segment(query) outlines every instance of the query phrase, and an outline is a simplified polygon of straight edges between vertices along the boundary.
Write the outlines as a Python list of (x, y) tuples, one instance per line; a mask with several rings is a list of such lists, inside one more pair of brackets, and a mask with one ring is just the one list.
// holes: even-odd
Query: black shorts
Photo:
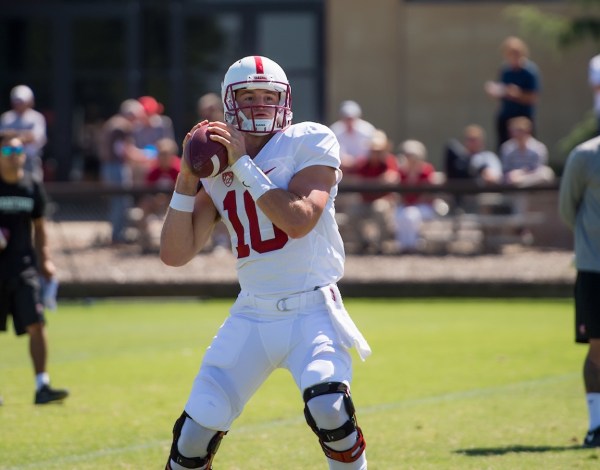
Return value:
[(5, 280), (0, 278), (0, 331), (6, 331), (8, 315), (12, 316), (15, 334), (22, 335), (26, 333), (26, 327), (33, 324), (45, 322), (44, 311), (43, 305), (40, 299), (40, 284), (37, 272), (34, 270), (28, 270), (18, 276)]
[(578, 271), (574, 288), (575, 310), (575, 341), (578, 343), (588, 343), (590, 338), (596, 339), (600, 337), (600, 272), (582, 271)]

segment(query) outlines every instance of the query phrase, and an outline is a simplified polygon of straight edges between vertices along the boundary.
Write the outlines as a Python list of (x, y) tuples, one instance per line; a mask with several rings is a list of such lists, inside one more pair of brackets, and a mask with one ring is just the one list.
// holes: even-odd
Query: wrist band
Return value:
[(272, 189), (278, 188), (272, 182), (254, 162), (247, 154), (235, 162), (231, 168), (233, 172), (242, 182), (256, 202), (263, 194)]
[(194, 209), (195, 200), (195, 196), (190, 196), (179, 193), (174, 191), (169, 205), (172, 209), (183, 212), (187, 212), (191, 213)]

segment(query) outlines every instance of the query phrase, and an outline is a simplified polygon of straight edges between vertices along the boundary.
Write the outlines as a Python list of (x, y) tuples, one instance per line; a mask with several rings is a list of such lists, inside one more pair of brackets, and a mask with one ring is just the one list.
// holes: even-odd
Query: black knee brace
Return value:
[(219, 447), (221, 440), (228, 431), (222, 431), (216, 432), (215, 436), (210, 441), (207, 450), (208, 453), (206, 457), (185, 457), (179, 452), (177, 444), (179, 438), (186, 418), (193, 419), (184, 411), (175, 423), (173, 430), (173, 440), (168, 461), (165, 470), (171, 470), (170, 461), (172, 460), (179, 465), (189, 469), (198, 469), (205, 466), (208, 470), (212, 469), (211, 463)]
[[(304, 413), (306, 421), (317, 436), (324, 453), (330, 459), (346, 463), (356, 461), (362, 454), (366, 448), (366, 444), (361, 430), (356, 421), (355, 410), (347, 385), (340, 382), (327, 382), (310, 387), (305, 390), (303, 396), (305, 404)], [(331, 430), (322, 429), (318, 427), (308, 408), (308, 401), (318, 396), (339, 393), (343, 394), (344, 405), (349, 418), (341, 427)], [(344, 451), (337, 451), (327, 446), (326, 443), (340, 440), (357, 431), (357, 439), (355, 444), (351, 448)]]

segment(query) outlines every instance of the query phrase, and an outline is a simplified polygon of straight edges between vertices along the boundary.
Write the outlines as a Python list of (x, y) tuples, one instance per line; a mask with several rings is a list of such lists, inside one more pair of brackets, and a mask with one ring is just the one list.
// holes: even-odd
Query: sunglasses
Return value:
[(0, 150), (2, 156), (7, 157), (11, 156), (12, 155), (18, 155), (22, 154), (24, 149), (23, 146), (2, 146)]

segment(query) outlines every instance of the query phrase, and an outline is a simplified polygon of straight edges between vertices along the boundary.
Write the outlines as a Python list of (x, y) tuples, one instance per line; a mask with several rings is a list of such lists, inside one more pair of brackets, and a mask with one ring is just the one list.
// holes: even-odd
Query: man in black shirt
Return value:
[(14, 136), (4, 136), (0, 143), (0, 331), (6, 331), (8, 316), (12, 316), (15, 335), (29, 334), (30, 352), (37, 383), (34, 404), (43, 404), (62, 400), (68, 396), (68, 391), (51, 388), (48, 373), (46, 369), (48, 345), (45, 326), (44, 308), (41, 300), (39, 274), (49, 281), (55, 273), (55, 267), (49, 255), (44, 214), (46, 203), (46, 198), (42, 185), (33, 178), (31, 173), (24, 170), (25, 156), (22, 140)]

